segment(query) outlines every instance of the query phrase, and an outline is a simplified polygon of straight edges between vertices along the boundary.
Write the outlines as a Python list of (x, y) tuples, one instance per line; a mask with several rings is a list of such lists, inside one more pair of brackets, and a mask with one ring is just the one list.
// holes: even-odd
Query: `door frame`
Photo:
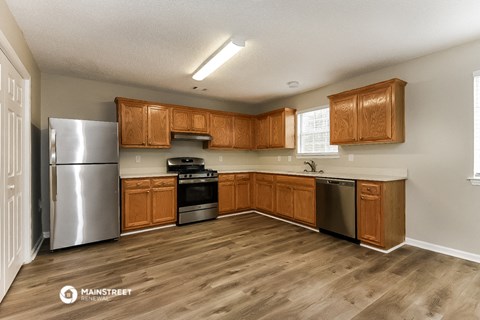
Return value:
[(23, 264), (29, 263), (33, 260), (32, 251), (32, 241), (31, 236), (32, 232), (31, 227), (31, 215), (32, 211), (31, 198), (31, 188), (32, 184), (31, 173), (31, 78), (30, 74), (3, 32), (4, 31), (0, 30), (0, 48), (21, 76), (23, 80), (23, 99), (24, 103), (23, 130), (24, 145), (22, 151), (24, 156), (23, 163), (23, 171), (24, 175), (23, 180), (23, 209), (22, 216), (24, 225), (22, 227), (23, 237)]

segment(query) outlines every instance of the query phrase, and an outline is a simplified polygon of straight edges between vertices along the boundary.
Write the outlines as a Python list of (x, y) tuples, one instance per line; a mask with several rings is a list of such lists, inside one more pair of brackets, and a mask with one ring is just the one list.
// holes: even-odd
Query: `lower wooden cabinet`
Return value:
[(357, 229), (358, 239), (362, 242), (385, 249), (391, 248), (405, 241), (405, 180), (400, 181), (385, 182), (365, 181), (357, 181)]
[(270, 174), (255, 174), (255, 208), (260, 211), (268, 213), (274, 213), (275, 205), (274, 199), (275, 191), (275, 176)]
[(251, 173), (242, 173), (240, 174), (219, 174), (219, 198), (219, 214), (224, 214), (252, 209), (251, 194)]
[(176, 220), (176, 213), (177, 209), (176, 202), (176, 177), (167, 177), (169, 178), (135, 179), (122, 179), (122, 231), (127, 231), (169, 223), (174, 223)]

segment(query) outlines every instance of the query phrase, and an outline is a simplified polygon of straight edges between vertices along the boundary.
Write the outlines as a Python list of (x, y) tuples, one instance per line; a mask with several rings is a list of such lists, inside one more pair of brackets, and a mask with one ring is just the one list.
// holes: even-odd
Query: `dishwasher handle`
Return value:
[(336, 185), (350, 187), (355, 187), (355, 180), (336, 179), (326, 178), (316, 178), (316, 183), (319, 184), (323, 184)]

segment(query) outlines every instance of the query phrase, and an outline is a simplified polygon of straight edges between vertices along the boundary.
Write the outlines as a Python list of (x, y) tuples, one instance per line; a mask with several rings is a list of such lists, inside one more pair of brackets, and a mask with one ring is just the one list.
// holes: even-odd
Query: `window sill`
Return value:
[(476, 186), (480, 186), (480, 177), (470, 177), (466, 179), (469, 180), (472, 185)]
[(334, 153), (334, 154), (329, 153), (327, 154), (296, 154), (296, 158), (298, 159), (302, 159), (319, 158), (327, 159), (331, 158), (333, 159), (336, 158), (340, 158), (340, 156), (338, 153)]

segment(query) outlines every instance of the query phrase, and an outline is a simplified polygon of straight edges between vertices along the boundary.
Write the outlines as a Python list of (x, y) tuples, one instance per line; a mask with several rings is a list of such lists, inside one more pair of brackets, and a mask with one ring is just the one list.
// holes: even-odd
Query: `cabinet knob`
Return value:
[(371, 188), (369, 187), (367, 187), (367, 191), (371, 191)]
[(141, 184), (142, 183), (138, 182), (137, 181), (136, 186), (140, 186)]
[(365, 200), (365, 197), (363, 196), (360, 197), (362, 198), (360, 199)]

